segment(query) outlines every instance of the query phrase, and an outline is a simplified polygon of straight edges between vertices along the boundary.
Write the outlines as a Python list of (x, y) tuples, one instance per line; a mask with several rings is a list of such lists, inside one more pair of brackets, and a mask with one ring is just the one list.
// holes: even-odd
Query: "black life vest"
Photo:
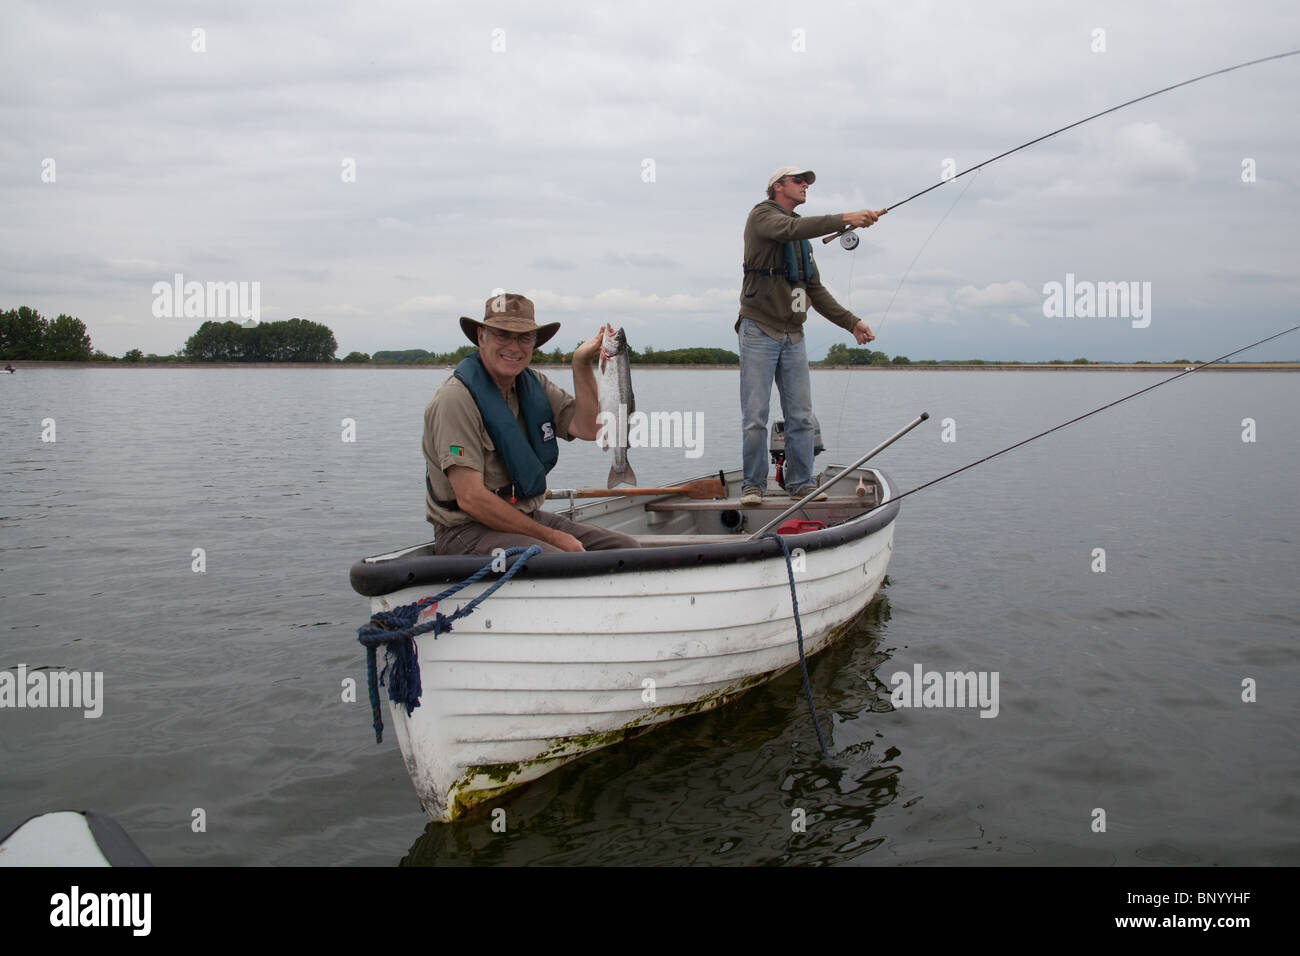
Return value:
[(764, 269), (741, 266), (744, 274), (755, 274), (767, 277), (783, 274), (789, 283), (794, 284), (809, 281), (816, 276), (816, 268), (812, 258), (812, 246), (808, 240), (792, 240), (783, 244), (784, 269)]
[(816, 273), (812, 257), (812, 247), (809, 239), (787, 241), (783, 246), (783, 254), (786, 277), (791, 284), (810, 281)]
[(453, 374), (467, 387), (477, 406), (490, 436), (521, 496), (529, 499), (546, 491), (546, 475), (558, 461), (558, 445), (553, 422), (553, 412), (545, 391), (533, 370), (525, 369), (515, 380), (515, 390), (526, 425), (522, 430), (500, 390), (475, 353), (460, 362)]

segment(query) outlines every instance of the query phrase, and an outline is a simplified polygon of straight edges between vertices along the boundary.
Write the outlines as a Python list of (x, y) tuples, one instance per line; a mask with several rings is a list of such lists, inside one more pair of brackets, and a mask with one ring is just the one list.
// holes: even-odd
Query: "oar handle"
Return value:
[(726, 498), (726, 483), (720, 479), (702, 479), (675, 486), (659, 487), (629, 487), (566, 489), (548, 489), (545, 497), (553, 499), (600, 497), (685, 495), (694, 498)]

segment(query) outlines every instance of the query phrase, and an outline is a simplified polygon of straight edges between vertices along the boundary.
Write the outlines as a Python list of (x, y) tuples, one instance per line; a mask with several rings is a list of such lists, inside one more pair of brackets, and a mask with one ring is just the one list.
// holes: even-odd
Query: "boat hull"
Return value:
[[(635, 736), (673, 719), (714, 708), (795, 666), (799, 656), (786, 560), (771, 541), (764, 556), (752, 557), (752, 546), (737, 542), (744, 559), (690, 564), (595, 575), (547, 576), (544, 556), (534, 559), (543, 573), (534, 576), (532, 564), (447, 633), (422, 635), (416, 640), (422, 687), (421, 703), (411, 714), (390, 702), (392, 725), (421, 803), (435, 821), (449, 821), (582, 755)], [(892, 550), (894, 505), (891, 514), (859, 517), (867, 531), (813, 549), (814, 539), (831, 531), (785, 538), (791, 550), (806, 654), (814, 654), (838, 637), (874, 597), (883, 580)], [(444, 586), (424, 583), (371, 597), (372, 612), (387, 611), (438, 593)], [(438, 609), (449, 616), (492, 584), (490, 579), (460, 591)], [(717, 559), (716, 548), (697, 549)]]

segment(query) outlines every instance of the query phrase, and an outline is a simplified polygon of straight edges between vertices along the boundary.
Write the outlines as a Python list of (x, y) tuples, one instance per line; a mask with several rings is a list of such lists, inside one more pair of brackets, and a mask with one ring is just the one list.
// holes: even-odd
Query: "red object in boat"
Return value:
[(790, 519), (781, 524), (777, 529), (777, 533), (783, 535), (794, 535), (823, 529), (827, 526), (822, 522), (814, 520), (798, 519)]

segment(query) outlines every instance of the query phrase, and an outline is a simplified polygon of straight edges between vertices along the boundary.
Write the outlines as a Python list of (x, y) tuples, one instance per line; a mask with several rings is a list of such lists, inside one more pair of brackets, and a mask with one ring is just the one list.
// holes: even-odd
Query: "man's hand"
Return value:
[(843, 219), (845, 223), (854, 228), (867, 228), (878, 220), (880, 216), (886, 214), (887, 210), (883, 209), (878, 211), (874, 211), (867, 209), (854, 212), (848, 212), (843, 214)]
[(576, 367), (580, 362), (586, 365), (591, 365), (598, 353), (602, 342), (604, 330), (603, 326), (592, 338), (582, 343), (575, 351), (573, 357), (573, 363)]
[(584, 552), (586, 548), (574, 537), (566, 533), (553, 529), (546, 529), (552, 537), (546, 539), (548, 543), (566, 552)]
[(575, 409), (567, 430), (572, 438), (594, 441), (599, 433), (598, 419), (599, 401), (597, 385), (592, 363), (600, 351), (604, 330), (603, 326), (592, 338), (584, 342), (575, 350), (571, 364), (574, 381)]
[(571, 535), (540, 524), (508, 504), (485, 487), (481, 473), (467, 467), (453, 466), (447, 470), (447, 476), (452, 486), (459, 508), (478, 522), (496, 531), (518, 534), (537, 539), (565, 551), (584, 551), (585, 549), (578, 540)]
[(864, 345), (874, 341), (875, 337), (869, 328), (863, 321), (859, 320), (852, 330), (854, 336), (857, 344)]

